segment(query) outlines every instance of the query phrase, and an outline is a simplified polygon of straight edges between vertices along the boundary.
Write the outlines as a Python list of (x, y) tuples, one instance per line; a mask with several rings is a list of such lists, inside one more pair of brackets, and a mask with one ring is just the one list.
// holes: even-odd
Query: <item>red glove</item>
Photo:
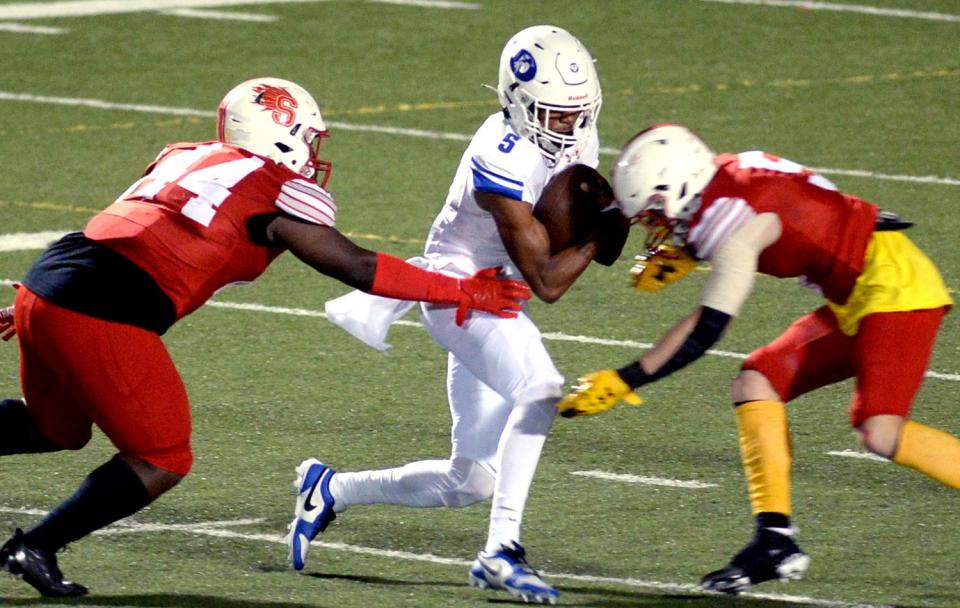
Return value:
[[(14, 323), (14, 305), (11, 305), (0, 310), (0, 338), (4, 341), (8, 341), (16, 335), (16, 329)], [(14, 290), (20, 289), (21, 284), (16, 282), (12, 284)]]
[(459, 280), (460, 296), (455, 319), (457, 325), (462, 326), (466, 320), (468, 311), (472, 309), (494, 314), (504, 318), (515, 318), (522, 308), (522, 301), (531, 298), (530, 288), (522, 281), (496, 278), (501, 268), (483, 268), (470, 277)]
[(457, 305), (456, 324), (462, 326), (466, 320), (467, 314), (471, 309), (492, 313), (505, 318), (515, 318), (522, 307), (522, 301), (530, 299), (530, 289), (523, 281), (496, 278), (500, 268), (486, 268), (465, 279), (460, 279), (440, 273), (428, 271), (405, 262), (391, 255), (380, 252), (377, 256), (377, 266), (369, 293), (389, 298)]
[(12, 305), (0, 310), (0, 339), (7, 341), (16, 335), (16, 329), (14, 323), (14, 306)]

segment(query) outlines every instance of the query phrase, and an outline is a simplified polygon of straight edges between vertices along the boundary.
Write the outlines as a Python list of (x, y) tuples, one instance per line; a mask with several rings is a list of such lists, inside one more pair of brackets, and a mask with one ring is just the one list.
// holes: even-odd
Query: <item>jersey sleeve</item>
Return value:
[(471, 168), (474, 191), (479, 192), (486, 192), (517, 200), (525, 200), (524, 196), (526, 184), (522, 176), (505, 167), (505, 163), (496, 163), (494, 159), (490, 159), (480, 155), (476, 155), (471, 158)]
[(779, 238), (781, 231), (779, 219), (774, 213), (763, 213), (753, 217), (736, 230), (715, 250), (711, 259), (712, 269), (701, 294), (701, 305), (715, 309), (732, 316), (737, 316), (753, 287), (759, 258), (763, 250)]
[(467, 150), (471, 184), (473, 192), (486, 192), (533, 204), (541, 186), (536, 183), (545, 178), (542, 156), (537, 146), (530, 141), (517, 135), (504, 121), (501, 115), (494, 115), (489, 118), (477, 132)]
[(283, 212), (312, 223), (331, 227), (335, 227), (336, 206), (332, 196), (322, 188), (316, 184), (303, 179), (286, 180), (282, 185), (276, 199), (276, 206)]
[(687, 241), (694, 249), (698, 258), (704, 260), (709, 260), (721, 245), (728, 239), (730, 235), (756, 215), (755, 211), (744, 199), (736, 197), (723, 197), (710, 202), (698, 221), (692, 226)]

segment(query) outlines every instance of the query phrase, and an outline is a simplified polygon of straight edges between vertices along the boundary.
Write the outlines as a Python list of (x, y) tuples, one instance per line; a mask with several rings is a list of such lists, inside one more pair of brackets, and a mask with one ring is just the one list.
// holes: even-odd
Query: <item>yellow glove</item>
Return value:
[(630, 269), (631, 283), (637, 291), (652, 292), (657, 291), (685, 276), (697, 266), (698, 263), (684, 248), (663, 244), (655, 249), (635, 257), (635, 265)]
[(604, 412), (616, 405), (622, 400), (633, 406), (640, 406), (644, 401), (624, 382), (616, 371), (611, 369), (592, 372), (578, 379), (578, 384), (573, 387), (572, 392), (559, 401), (556, 407), (564, 417), (572, 417), (580, 415), (594, 415)]

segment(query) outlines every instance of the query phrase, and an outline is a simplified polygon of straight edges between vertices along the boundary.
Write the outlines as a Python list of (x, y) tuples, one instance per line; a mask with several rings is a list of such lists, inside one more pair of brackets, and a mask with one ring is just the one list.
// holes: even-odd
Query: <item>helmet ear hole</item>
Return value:
[(275, 142), (275, 147), (283, 153), (287, 153), (292, 151), (293, 149), (289, 146), (282, 142)]

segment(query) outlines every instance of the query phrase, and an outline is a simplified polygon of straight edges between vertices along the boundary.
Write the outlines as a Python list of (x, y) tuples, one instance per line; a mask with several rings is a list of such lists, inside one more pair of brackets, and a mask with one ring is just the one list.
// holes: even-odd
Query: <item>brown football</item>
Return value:
[(557, 173), (546, 185), (533, 210), (533, 215), (545, 226), (550, 242), (552, 255), (571, 245), (584, 242), (598, 225), (601, 210), (609, 206), (613, 200), (612, 190), (607, 180), (595, 169), (583, 164), (574, 164)]

